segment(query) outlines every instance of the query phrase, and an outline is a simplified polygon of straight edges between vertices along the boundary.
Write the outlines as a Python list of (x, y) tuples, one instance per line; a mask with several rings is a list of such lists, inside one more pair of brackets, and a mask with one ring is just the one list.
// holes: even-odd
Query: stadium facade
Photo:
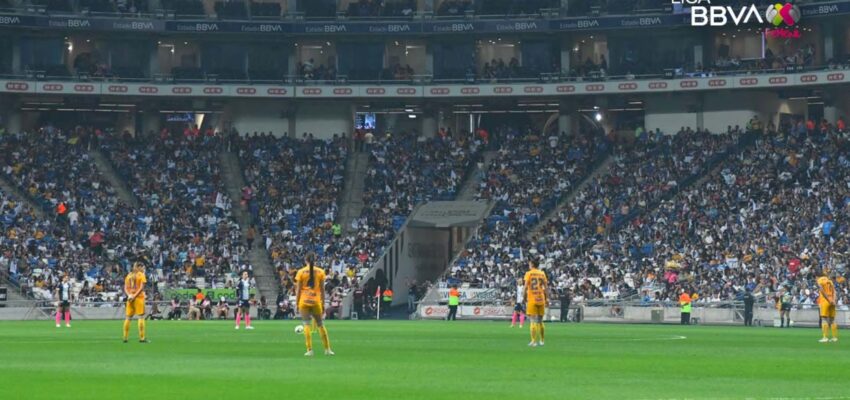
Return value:
[[(670, 132), (686, 126), (720, 132), (730, 125), (743, 125), (755, 115), (776, 124), (790, 116), (836, 119), (849, 100), (842, 89), (850, 77), (844, 69), (847, 63), (850, 2), (800, 2), (792, 38), (771, 34), (772, 25), (728, 21), (725, 26), (693, 27), (687, 5), (655, 1), (600, 6), (591, 1), (490, 2), (426, 1), (390, 1), (382, 8), (367, 7), (356, 1), (290, 1), (270, 2), (156, 1), (128, 4), (58, 1), (33, 6), (7, 0), (0, 17), (0, 89), (4, 124), (11, 131), (33, 127), (46, 114), (79, 116), (79, 110), (90, 111), (101, 122), (131, 133), (157, 131), (169, 121), (187, 117), (220, 131), (261, 132), (295, 136), (309, 131), (318, 137), (353, 131), (356, 126), (375, 124), (380, 131), (414, 130), (432, 133), (442, 126), (469, 130), (507, 113), (524, 114), (540, 126), (569, 132), (581, 123), (582, 114), (600, 118), (607, 130), (643, 123), (647, 129)], [(763, 11), (767, 2), (754, 2)]]

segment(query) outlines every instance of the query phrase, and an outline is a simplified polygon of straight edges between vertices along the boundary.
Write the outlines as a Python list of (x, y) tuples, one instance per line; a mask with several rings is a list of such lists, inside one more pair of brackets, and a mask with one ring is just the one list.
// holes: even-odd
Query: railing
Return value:
[(383, 22), (406, 22), (420, 20), (492, 20), (515, 19), (552, 19), (569, 16), (578, 17), (583, 15), (569, 15), (562, 13), (561, 9), (555, 8), (541, 9), (534, 13), (518, 14), (477, 14), (473, 12), (451, 15), (439, 15), (430, 11), (414, 11), (410, 16), (400, 15), (372, 16), (349, 16), (346, 11), (339, 11), (333, 15), (307, 17), (304, 12), (282, 10), (280, 16), (255, 16), (250, 14), (243, 17), (233, 17), (217, 14), (180, 14), (177, 10), (159, 9), (154, 11), (118, 12), (89, 11), (84, 9), (77, 11), (67, 11), (51, 10), (42, 5), (25, 6), (0, 8), (0, 13), (24, 15), (33, 14), (56, 16), (81, 16), (101, 18), (126, 18), (149, 19), (178, 20), (216, 20), (242, 22), (261, 20), (298, 21), (315, 22), (326, 21)]
[[(55, 317), (55, 313), (58, 305), (56, 301), (28, 301), (0, 301), (0, 320), (51, 320)], [(72, 302), (70, 306), (71, 313), (73, 320), (87, 320), (120, 319), (125, 318), (125, 302), (111, 301), (113, 302)], [(188, 305), (184, 302), (178, 307), (174, 308), (169, 301), (147, 301), (145, 317), (153, 319), (167, 319), (174, 309), (180, 310), (180, 318), (188, 320)], [(209, 308), (198, 307), (199, 318), (205, 320), (215, 320), (220, 319), (216, 303), (212, 303)], [(273, 304), (268, 304), (261, 309), (258, 303), (253, 312), (256, 313), (258, 319), (271, 319), (277, 306)], [(226, 317), (230, 319), (236, 308), (236, 302), (228, 303), (228, 313)], [(157, 312), (153, 314), (155, 308)]]
[(427, 86), (451, 84), (467, 84), (471, 85), (492, 84), (543, 83), (572, 83), (643, 80), (657, 79), (662, 80), (675, 79), (721, 77), (814, 72), (832, 70), (850, 70), (850, 63), (833, 66), (801, 66), (790, 69), (758, 69), (730, 70), (711, 72), (686, 72), (680, 75), (657, 74), (594, 76), (577, 76), (564, 73), (541, 73), (535, 77), (486, 79), (475, 76), (463, 78), (441, 78), (430, 75), (416, 75), (412, 78), (403, 80), (387, 79), (350, 80), (343, 76), (332, 79), (307, 79), (298, 75), (284, 75), (279, 79), (250, 79), (250, 77), (239, 79), (220, 79), (217, 74), (203, 73), (204, 77), (196, 79), (180, 79), (168, 74), (156, 74), (149, 78), (123, 78), (119, 76), (94, 76), (86, 74), (71, 74), (64, 76), (51, 76), (40, 70), (28, 70), (24, 73), (0, 74), (0, 79), (16, 80), (90, 82), (152, 83), (169, 84), (177, 83), (194, 84), (282, 84), (296, 86), (337, 85), (420, 85)]
[[(569, 303), (567, 320), (578, 322), (638, 323), (681, 324), (681, 308), (677, 301), (662, 301), (580, 300)], [(736, 324), (743, 325), (747, 316), (743, 301), (701, 301), (694, 303), (690, 316), (690, 324)], [(468, 319), (505, 320), (511, 318), (513, 306), (504, 302), (461, 302), (459, 309), (459, 319)], [(793, 326), (817, 326), (819, 322), (819, 310), (816, 304), (794, 304), (790, 316)], [(779, 326), (778, 312), (772, 302), (756, 302), (752, 311), (752, 323), (757, 326)], [(414, 317), (422, 319), (440, 319), (445, 317), (447, 306), (444, 302), (438, 302), (429, 297), (420, 302)], [(561, 315), (561, 304), (556, 301), (551, 303), (547, 309), (546, 320), (559, 320)], [(836, 320), (843, 325), (850, 319), (850, 305), (841, 305), (838, 310)]]

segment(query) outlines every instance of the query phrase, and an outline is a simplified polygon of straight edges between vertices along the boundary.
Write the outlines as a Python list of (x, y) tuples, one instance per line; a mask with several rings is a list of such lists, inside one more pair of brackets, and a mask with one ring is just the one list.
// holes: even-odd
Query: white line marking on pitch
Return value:
[(643, 338), (610, 338), (588, 339), (584, 341), (657, 341), (680, 340), (684, 340), (688, 338), (686, 336), (678, 335), (667, 337)]

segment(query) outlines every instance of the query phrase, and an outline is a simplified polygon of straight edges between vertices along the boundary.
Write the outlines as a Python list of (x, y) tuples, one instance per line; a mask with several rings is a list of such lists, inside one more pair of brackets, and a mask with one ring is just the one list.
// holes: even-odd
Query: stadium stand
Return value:
[[(766, 295), (791, 286), (801, 305), (816, 304), (815, 270), (825, 265), (843, 265), (848, 246), (841, 233), (847, 227), (840, 209), (849, 206), (846, 135), (824, 122), (822, 131), (808, 132), (798, 124), (796, 134), (788, 127), (780, 133), (772, 131), (748, 145), (748, 137), (733, 130), (718, 136), (684, 130), (673, 136), (649, 136), (632, 148), (617, 146), (616, 160), (607, 175), (599, 178), (576, 196), (555, 218), (545, 222), (542, 235), (525, 244), (516, 238), (500, 242), (492, 240), (493, 229), (483, 228), (470, 250), (454, 264), (444, 283), (463, 282), (475, 287), (499, 288), (505, 300), (513, 298), (527, 258), (540, 256), (555, 286), (571, 291), (577, 300), (632, 298), (648, 303), (675, 300), (681, 286), (701, 294), (700, 302), (736, 300), (747, 290)], [(688, 182), (701, 177), (697, 184), (687, 187)], [(847, 281), (839, 279), (843, 291)]]
[(172, 287), (193, 287), (198, 286), (231, 287), (238, 271), (252, 268), (244, 259), (245, 246), (239, 226), (231, 215), (232, 204), (222, 184), (218, 155), (220, 139), (207, 130), (203, 135), (196, 129), (187, 128), (183, 133), (173, 133), (165, 129), (157, 136), (140, 140), (109, 138), (101, 146), (143, 206), (136, 216), (137, 223), (144, 224), (146, 234), (142, 239), (146, 253), (160, 256), (152, 261), (155, 267), (162, 270), (163, 282)]
[(349, 289), (349, 276), (342, 275), (348, 270), (342, 266), (356, 264), (351, 255), (353, 238), (334, 237), (332, 226), (338, 215), (338, 202), (343, 185), (343, 175), (348, 145), (342, 136), (328, 141), (311, 139), (301, 140), (274, 137), (270, 135), (256, 134), (238, 139), (236, 146), (248, 187), (243, 190), (241, 202), (251, 213), (265, 239), (265, 243), (258, 244), (266, 247), (283, 286), (288, 291), (292, 289), (292, 273), (302, 266), (301, 262), (309, 251), (316, 252), (323, 265), (332, 265), (330, 279), (342, 281), (337, 285), (329, 285), (329, 291), (339, 285)]

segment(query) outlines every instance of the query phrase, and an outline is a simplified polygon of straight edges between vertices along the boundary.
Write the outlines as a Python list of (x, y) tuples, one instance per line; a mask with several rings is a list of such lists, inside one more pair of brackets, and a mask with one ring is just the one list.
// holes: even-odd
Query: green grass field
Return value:
[[(557, 399), (782, 398), (850, 398), (847, 379), (850, 375), (850, 343), (818, 344), (819, 330), (728, 327), (579, 324), (547, 324), (546, 347), (527, 348), (528, 333), (499, 322), (373, 321), (331, 321), (328, 325), (336, 356), (304, 358), (303, 337), (292, 332), (296, 322), (257, 321), (255, 331), (233, 330), (232, 322), (149, 321), (148, 327), (149, 344), (120, 342), (121, 321), (76, 321), (71, 329), (53, 327), (52, 322), (0, 322), (0, 399), (276, 399), (297, 398), (340, 399)], [(134, 322), (131, 339), (137, 337)], [(318, 335), (313, 341), (320, 350)]]

